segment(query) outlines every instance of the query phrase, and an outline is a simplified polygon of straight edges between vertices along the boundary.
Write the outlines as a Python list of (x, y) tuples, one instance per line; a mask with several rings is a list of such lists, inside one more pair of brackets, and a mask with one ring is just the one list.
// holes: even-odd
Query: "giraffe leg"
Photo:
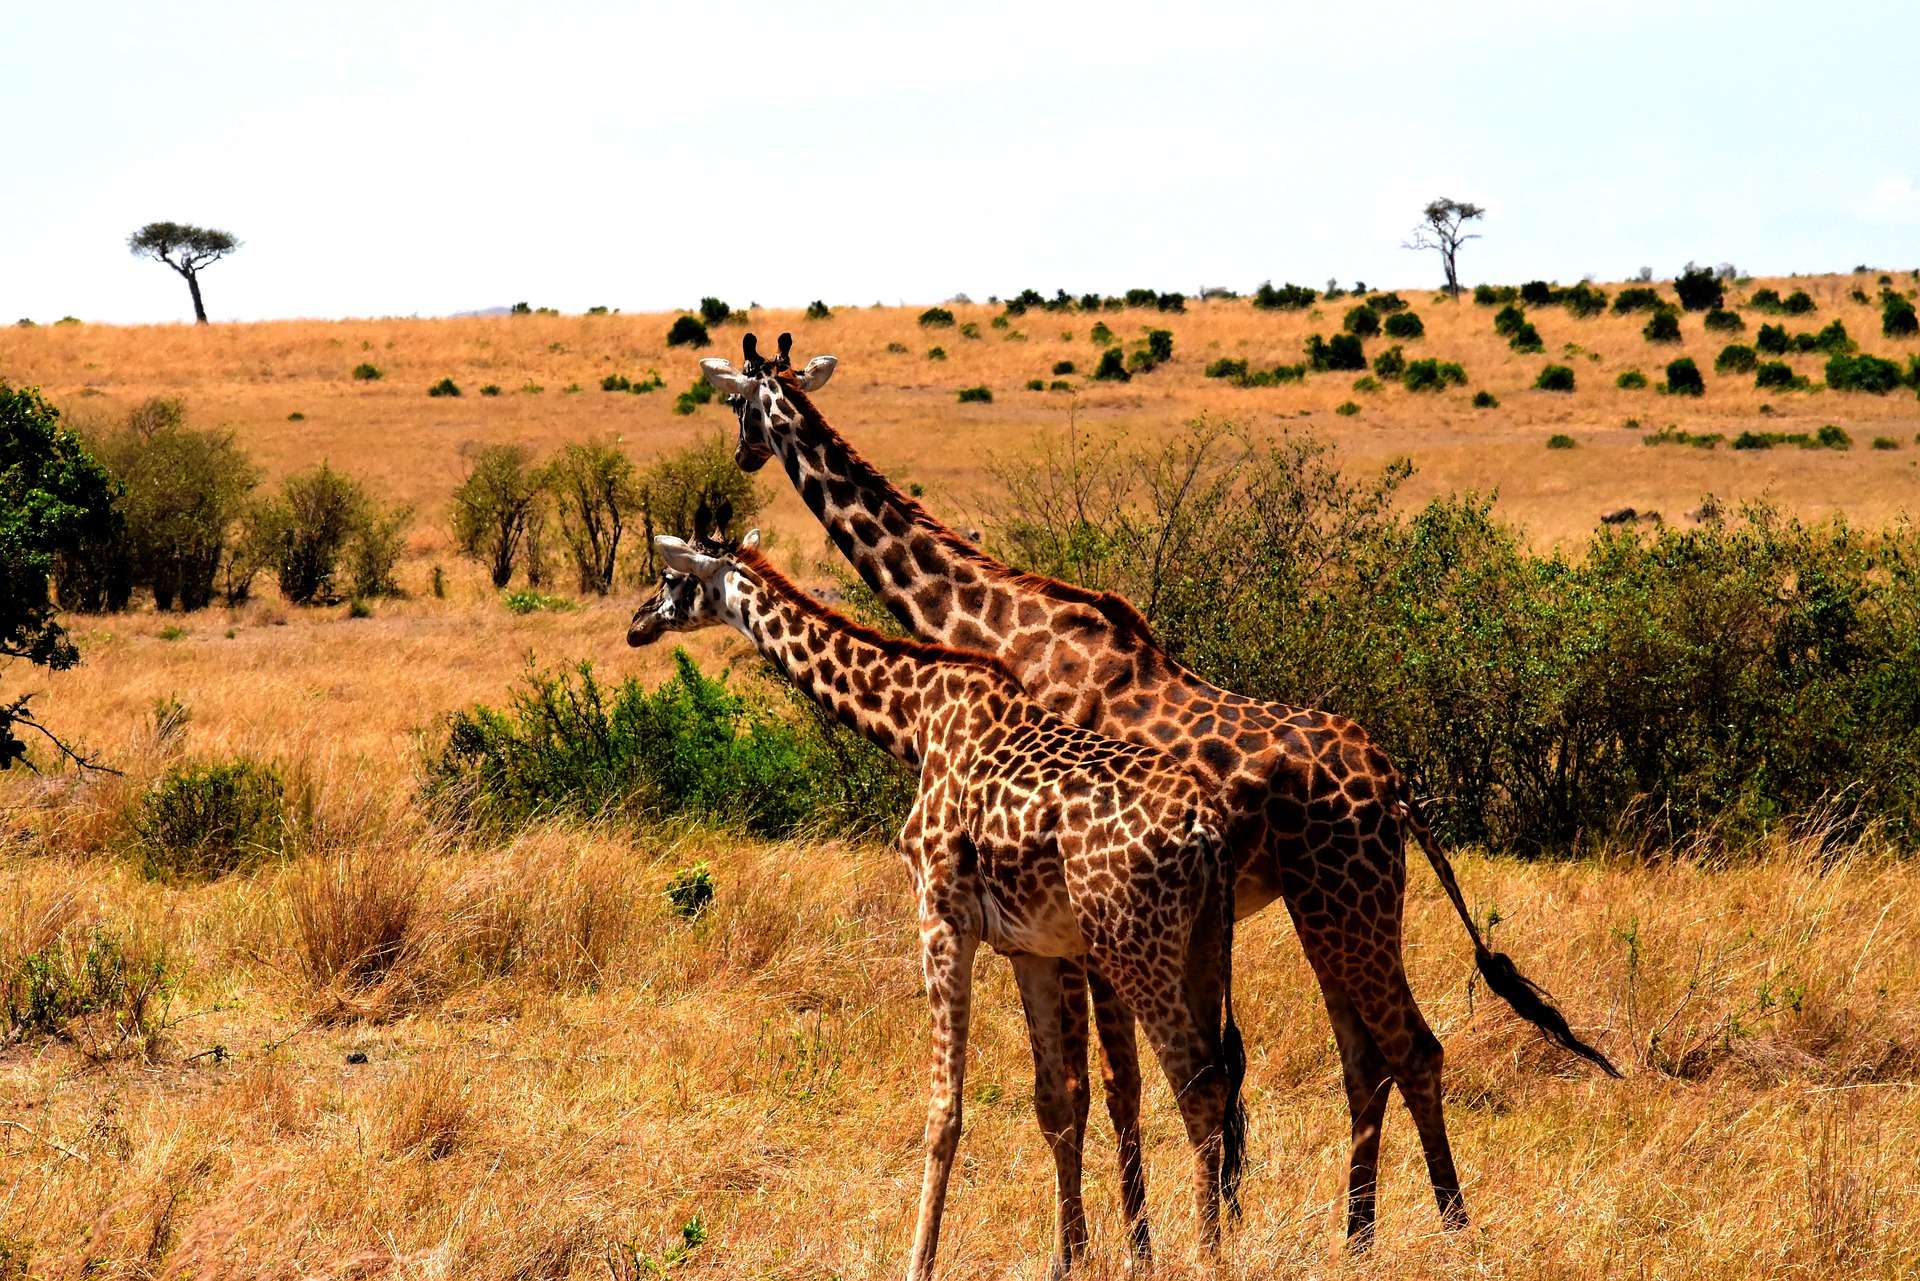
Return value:
[(932, 1275), (946, 1193), (960, 1135), (966, 1051), (970, 1019), (972, 968), (978, 940), (947, 921), (933, 918), (922, 922), (923, 971), (929, 1000), (933, 1032), (930, 1102), (925, 1132), (926, 1154), (914, 1244), (908, 1272), (909, 1281), (929, 1281)]
[(1134, 1015), (1111, 985), (1095, 970), (1088, 970), (1088, 977), (1103, 1059), (1104, 1094), (1118, 1149), (1122, 1207), (1132, 1255), (1137, 1263), (1150, 1263), (1153, 1254), (1145, 1209), (1146, 1191), (1140, 1121), (1142, 1086)]
[(1347, 1195), (1347, 1237), (1351, 1250), (1362, 1253), (1372, 1245), (1376, 1213), (1378, 1155), (1386, 1109), (1393, 1081), (1383, 1055), (1343, 992), (1327, 986), (1323, 992), (1339, 1050), (1352, 1125), (1352, 1144)]
[[(1062, 1032), (1066, 1017), (1062, 986), (1063, 963), (1053, 958), (1017, 956), (1011, 958), (1027, 1021), (1034, 1066), (1034, 1104), (1041, 1131), (1051, 1149), (1056, 1169), (1056, 1234), (1050, 1277), (1064, 1278), (1088, 1241), (1082, 1193), (1082, 1149), (1068, 1075), (1068, 1060)], [(1084, 994), (1082, 998), (1082, 1028), (1084, 1033)]]
[(1061, 1009), (1060, 1025), (1068, 1094), (1073, 1108), (1075, 1146), (1083, 1154), (1090, 1106), (1088, 981), (1084, 960), (1070, 959), (1060, 961)]

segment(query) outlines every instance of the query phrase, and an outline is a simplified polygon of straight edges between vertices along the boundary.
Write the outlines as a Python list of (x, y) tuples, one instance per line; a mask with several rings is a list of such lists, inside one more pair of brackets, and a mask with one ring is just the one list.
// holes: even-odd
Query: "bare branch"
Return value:
[[(39, 769), (18, 750), (18, 743), (10, 731), (20, 727), (31, 729), (46, 738), (63, 757), (80, 769), (119, 776), (122, 772), (94, 761), (71, 748), (51, 731), (36, 720), (27, 705), (33, 695), (23, 695), (11, 704), (0, 708), (0, 768), (9, 768), (16, 754), (22, 764), (37, 773)], [(15, 752), (10, 754), (7, 749), (10, 745), (16, 748)]]

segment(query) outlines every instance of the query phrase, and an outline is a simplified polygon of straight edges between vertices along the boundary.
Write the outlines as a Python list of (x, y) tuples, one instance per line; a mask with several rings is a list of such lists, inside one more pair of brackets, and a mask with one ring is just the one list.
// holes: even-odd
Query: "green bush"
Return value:
[(1722, 281), (1711, 269), (1702, 267), (1697, 268), (1690, 265), (1675, 279), (1674, 286), (1681, 305), (1686, 311), (1707, 311), (1720, 308), (1724, 300), (1724, 287)]
[(1846, 450), (1852, 447), (1851, 436), (1842, 428), (1833, 424), (1822, 425), (1816, 434), (1815, 439), (1819, 447), (1840, 450)]
[(616, 687), (603, 686), (586, 663), (571, 671), (528, 673), (504, 710), (478, 705), (449, 716), (425, 752), (422, 792), (429, 811), (460, 830), (507, 831), (553, 814), (652, 822), (680, 819), (729, 827), (771, 838), (803, 831), (858, 833), (896, 829), (913, 794), (913, 778), (878, 750), (827, 724), (812, 709), (748, 699), (720, 678), (707, 677), (683, 651), (675, 651), (676, 675), (650, 692), (631, 679)]
[(1742, 332), (1745, 328), (1745, 321), (1737, 312), (1720, 307), (1709, 311), (1703, 319), (1703, 325), (1706, 330), (1716, 332)]
[(1641, 310), (1656, 310), (1666, 305), (1655, 288), (1641, 286), (1631, 286), (1620, 290), (1614, 300), (1612, 308), (1614, 313), (1622, 315)]
[(1682, 340), (1678, 312), (1672, 308), (1662, 307), (1654, 311), (1643, 328), (1643, 336), (1648, 342), (1661, 343), (1676, 343)]
[(1884, 394), (1900, 386), (1903, 381), (1903, 373), (1900, 366), (1890, 360), (1866, 354), (1854, 355), (1839, 354), (1830, 358), (1825, 369), (1826, 384), (1835, 390), (1856, 391), (1874, 394)]
[(1381, 389), (1381, 385), (1377, 378), (1371, 375), (1367, 375), (1355, 381), (1352, 385), (1353, 391), (1369, 394), (1378, 393)]
[(689, 346), (697, 348), (711, 346), (711, 341), (707, 326), (699, 319), (691, 315), (681, 315), (673, 323), (666, 336), (666, 343), (669, 347), (680, 346)]
[(132, 823), (145, 873), (156, 878), (215, 878), (282, 853), (286, 831), (286, 796), (282, 778), (272, 767), (242, 758), (228, 762), (177, 766), (164, 774), (140, 797)]
[(1900, 443), (1896, 438), (1885, 436), (1876, 436), (1872, 442), (1872, 448), (1878, 451), (1890, 451), (1900, 449)]
[(1741, 344), (1729, 344), (1722, 349), (1715, 360), (1714, 367), (1718, 374), (1753, 372), (1757, 365), (1757, 355), (1752, 347)]
[(351, 373), (351, 377), (357, 381), (373, 381), (381, 379), (383, 375), (382, 371), (372, 364), (363, 362), (355, 366)]
[[(555, 516), (561, 545), (565, 548), (575, 570), (578, 591), (606, 595), (614, 585), (618, 551), (628, 518), (643, 510), (644, 495), (639, 471), (616, 442), (604, 439), (589, 439), (564, 446), (543, 469), (544, 508)], [(702, 378), (682, 396), (688, 401), (712, 395), (711, 387)]]
[(1051, 373), (1056, 376), (1063, 376), (1072, 375), (1077, 372), (1075, 362), (1068, 360), (1061, 360), (1054, 363)]
[(1399, 380), (1403, 375), (1408, 363), (1401, 347), (1395, 345), (1373, 359), (1372, 368), (1375, 375), (1385, 380)]
[(1158, 305), (1159, 294), (1155, 289), (1136, 288), (1125, 291), (1124, 302), (1127, 307), (1134, 308), (1152, 308)]
[(1527, 323), (1525, 311), (1516, 304), (1509, 303), (1496, 313), (1493, 324), (1496, 333), (1510, 338)]
[(1790, 365), (1781, 361), (1766, 361), (1758, 364), (1755, 370), (1755, 387), (1761, 389), (1777, 388), (1782, 389), (1794, 389), (1804, 385), (1804, 380), (1797, 376)]
[(1493, 287), (1484, 283), (1475, 287), (1474, 300), (1477, 305), (1492, 306), (1514, 303), (1518, 297), (1518, 291), (1512, 286)]
[(1389, 313), (1383, 325), (1384, 332), (1389, 338), (1408, 340), (1418, 339), (1424, 337), (1424, 323), (1418, 315), (1410, 311)]
[(1464, 386), (1467, 380), (1464, 369), (1459, 363), (1438, 361), (1432, 357), (1408, 361), (1402, 376), (1403, 385), (1410, 391), (1442, 391), (1448, 386)]
[(1553, 304), (1559, 300), (1559, 294), (1547, 281), (1535, 280), (1524, 283), (1520, 289), (1520, 300), (1528, 306), (1544, 306)]
[(1109, 346), (1115, 342), (1115, 334), (1103, 321), (1095, 323), (1089, 333), (1089, 338), (1096, 346), (1103, 347)]
[(812, 321), (822, 321), (831, 319), (833, 314), (830, 308), (822, 300), (816, 299), (809, 304), (805, 312), (805, 319)]
[(1777, 313), (1783, 310), (1781, 297), (1777, 290), (1767, 286), (1755, 291), (1746, 304), (1756, 310), (1771, 313)]
[(1796, 335), (1796, 347), (1805, 350), (1819, 351), (1831, 355), (1850, 353), (1857, 349), (1857, 345), (1849, 336), (1842, 321), (1835, 319), (1814, 335)]
[(577, 603), (564, 597), (548, 594), (532, 588), (502, 593), (501, 600), (503, 606), (512, 614), (523, 616), (539, 612), (569, 612), (577, 608)]
[(1245, 379), (1248, 373), (1248, 362), (1244, 359), (1223, 357), (1211, 362), (1205, 367), (1205, 377), (1237, 381)]
[(1575, 448), (1576, 443), (1573, 437), (1565, 434), (1555, 434), (1547, 438), (1546, 447), (1551, 450), (1562, 450)]
[(1759, 352), (1772, 355), (1786, 354), (1790, 347), (1790, 339), (1784, 326), (1776, 324), (1763, 324), (1757, 334), (1755, 344)]
[(1882, 326), (1883, 336), (1891, 338), (1910, 337), (1920, 334), (1920, 316), (1917, 316), (1913, 302), (1889, 289), (1882, 289)]
[(1620, 373), (1616, 378), (1615, 383), (1616, 387), (1623, 390), (1639, 390), (1648, 387), (1648, 379), (1639, 369), (1630, 369)]
[(1816, 309), (1816, 305), (1809, 295), (1803, 290), (1795, 290), (1784, 299), (1781, 305), (1784, 312), (1790, 315), (1799, 315), (1811, 313)]
[(1025, 388), (1030, 391), (1044, 391), (1046, 388), (1046, 380), (1041, 378), (1033, 378), (1026, 381)]
[(1309, 365), (1317, 371), (1363, 370), (1367, 368), (1362, 342), (1357, 336), (1342, 333), (1327, 339), (1317, 334), (1309, 337), (1304, 345)]
[(1608, 303), (1608, 294), (1582, 281), (1562, 293), (1560, 301), (1575, 317), (1586, 318), (1605, 312)]
[(708, 863), (701, 862), (677, 872), (668, 882), (665, 895), (674, 914), (684, 919), (695, 919), (710, 906), (716, 894), (715, 883)]
[(610, 393), (617, 392), (625, 393), (631, 390), (631, 380), (623, 374), (613, 373), (603, 377), (600, 383), (601, 391)]
[(450, 397), (458, 397), (462, 394), (460, 388), (449, 375), (429, 387), (427, 394), (431, 397), (437, 398)]
[(949, 357), (943, 347), (939, 346), (928, 348), (927, 357), (928, 361), (944, 361)]
[(290, 604), (306, 604), (335, 598), (334, 577), (342, 554), (373, 517), (374, 508), (361, 484), (324, 463), (286, 477), (278, 494), (255, 507), (248, 536), (260, 563), (273, 570), (282, 594)]
[(1569, 393), (1575, 390), (1575, 373), (1569, 366), (1550, 364), (1543, 367), (1533, 386), (1537, 389), (1556, 392)]
[(717, 326), (725, 322), (733, 314), (733, 310), (726, 302), (714, 297), (702, 297), (698, 309), (702, 320), (706, 326)]
[(1335, 413), (1344, 417), (1350, 417), (1361, 413), (1361, 407), (1358, 403), (1348, 400), (1335, 407)]
[(1483, 389), (1475, 392), (1472, 401), (1473, 407), (1483, 409), (1498, 408), (1500, 401), (1490, 392)]
[(1131, 376), (1126, 369), (1125, 357), (1122, 349), (1116, 346), (1106, 348), (1093, 375), (1094, 380), (1124, 382), (1130, 380)]
[(501, 393), (501, 388), (496, 384), (485, 384), (479, 390), (479, 394), (483, 397), (498, 397)]
[(925, 310), (917, 317), (917, 323), (923, 328), (950, 328), (955, 326), (955, 318), (952, 311), (944, 307), (935, 306)]
[(1065, 380), (1056, 379), (1051, 381), (1048, 385), (1048, 390), (1053, 391), (1073, 391), (1072, 384)]
[(1256, 309), (1271, 310), (1303, 310), (1314, 304), (1317, 294), (1313, 289), (1294, 285), (1290, 282), (1276, 290), (1269, 281), (1262, 283), (1253, 295), (1252, 304)]
[[(0, 1006), (4, 1006), (6, 1025), (0, 1042), (35, 1036), (66, 1040), (85, 1039), (88, 1057), (103, 1058), (132, 1041), (143, 1051), (150, 1049), (163, 1032), (174, 979), (166, 953), (144, 949), (101, 927), (88, 931), (64, 930), (32, 953), (0, 955)], [(17, 1272), (0, 1271), (8, 1281), (29, 1276), (23, 1265)], [(9, 1262), (4, 1237), (0, 1237), (0, 1265)], [(98, 1032), (82, 1031), (90, 1025)]]
[(991, 403), (993, 397), (990, 389), (983, 385), (959, 389), (957, 394), (959, 403)]
[(1666, 368), (1666, 382), (1662, 390), (1671, 395), (1702, 396), (1705, 390), (1704, 380), (1696, 364), (1691, 357), (1682, 357), (1669, 363)]
[(1371, 307), (1364, 304), (1349, 309), (1344, 315), (1343, 326), (1346, 332), (1362, 338), (1375, 336), (1380, 333), (1381, 325), (1379, 314)]
[(1156, 364), (1171, 360), (1174, 347), (1174, 334), (1168, 329), (1150, 329), (1146, 339), (1148, 352)]
[(1509, 337), (1509, 346), (1513, 351), (1525, 353), (1537, 353), (1544, 350), (1544, 343), (1532, 322), (1522, 322)]
[[(1384, 292), (1373, 296), (1368, 302), (1369, 306), (1384, 314), (1393, 314), (1407, 309), (1408, 305), (1396, 292)], [(1357, 285), (1356, 292), (1365, 293), (1364, 287)]]

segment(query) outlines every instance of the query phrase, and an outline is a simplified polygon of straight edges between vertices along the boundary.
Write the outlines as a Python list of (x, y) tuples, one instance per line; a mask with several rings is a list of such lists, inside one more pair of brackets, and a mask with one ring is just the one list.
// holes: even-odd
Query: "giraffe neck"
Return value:
[(737, 568), (728, 570), (722, 590), (727, 621), (748, 637), (780, 672), (835, 720), (909, 764), (919, 764), (937, 713), (956, 702), (975, 702), (989, 690), (1003, 692), (1012, 682), (990, 661), (943, 653), (938, 647), (884, 637), (819, 606), (762, 561), (748, 574)]

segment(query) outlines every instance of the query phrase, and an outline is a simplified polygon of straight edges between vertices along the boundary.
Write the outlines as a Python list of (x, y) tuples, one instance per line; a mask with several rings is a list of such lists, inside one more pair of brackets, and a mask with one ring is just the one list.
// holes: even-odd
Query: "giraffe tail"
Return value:
[(1201, 826), (1196, 833), (1211, 846), (1216, 880), (1215, 898), (1220, 912), (1220, 968), (1222, 991), (1222, 1026), (1218, 1066), (1227, 1088), (1226, 1107), (1223, 1121), (1220, 1190), (1231, 1217), (1237, 1221), (1243, 1215), (1238, 1191), (1244, 1172), (1248, 1127), (1243, 1088), (1247, 1065), (1243, 1039), (1235, 1018), (1232, 995), (1233, 951), (1235, 916), (1234, 864), (1217, 832)]
[(1401, 818), (1418, 841), (1473, 942), (1477, 969), (1490, 989), (1554, 1043), (1596, 1065), (1609, 1076), (1618, 1079), (1622, 1075), (1606, 1055), (1573, 1032), (1566, 1019), (1545, 990), (1521, 973), (1509, 955), (1491, 950), (1470, 913), (1450, 863), (1402, 783)]

